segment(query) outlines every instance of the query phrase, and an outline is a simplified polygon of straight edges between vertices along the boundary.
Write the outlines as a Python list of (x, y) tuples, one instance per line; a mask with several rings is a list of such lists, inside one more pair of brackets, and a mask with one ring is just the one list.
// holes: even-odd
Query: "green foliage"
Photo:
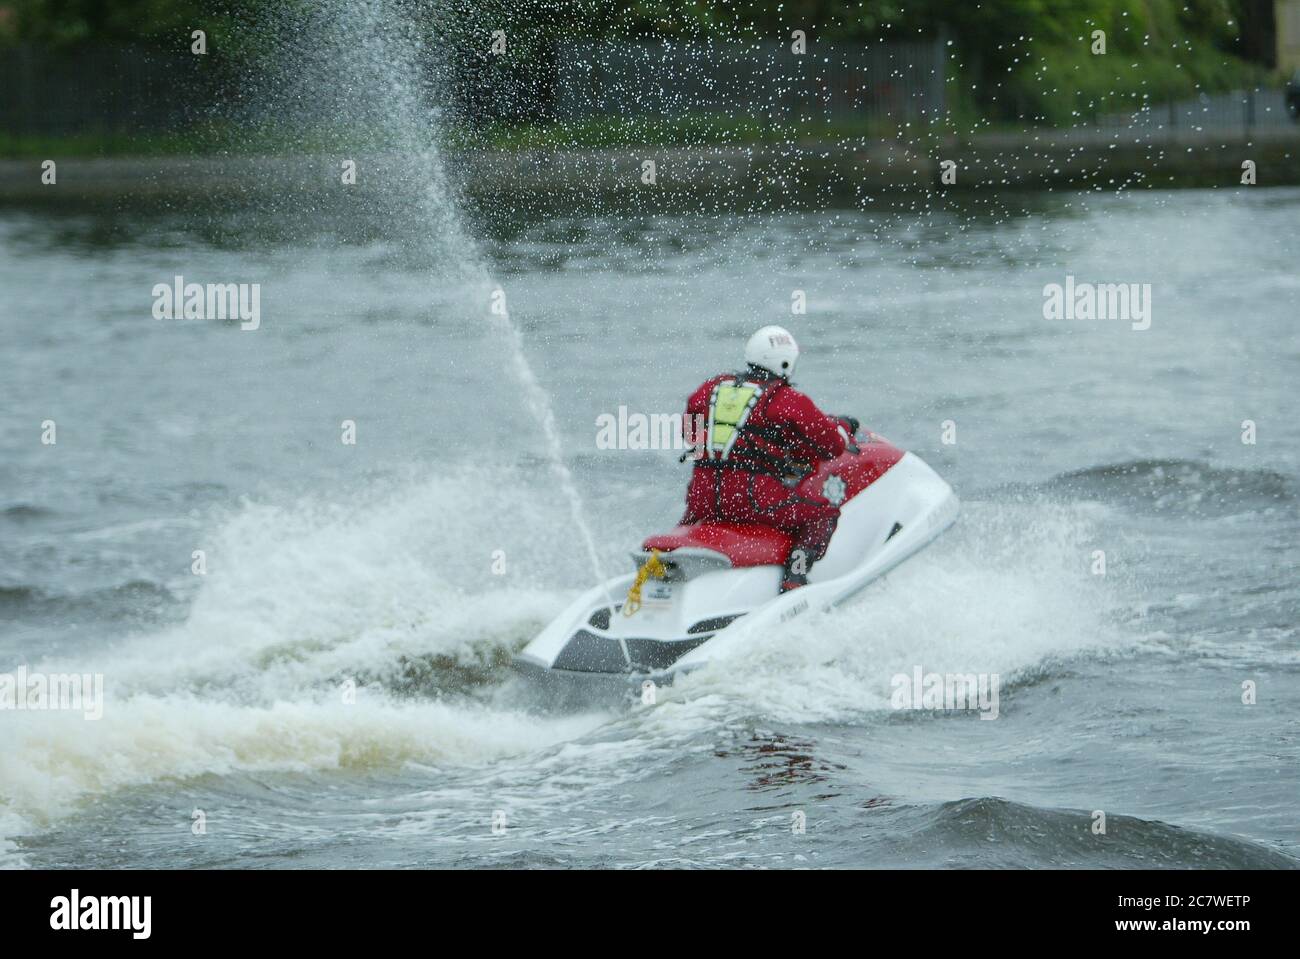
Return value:
[[(581, 0), (460, 0), (455, 17), (443, 17), (453, 31), (480, 30), (487, 24), (542, 45), (560, 36), (622, 39), (663, 38), (734, 40), (788, 38), (792, 29), (803, 29), (810, 40), (912, 40), (938, 36), (950, 38), (960, 100), (991, 118), (1021, 118), (1068, 123), (1073, 117), (1135, 109), (1145, 98), (1155, 101), (1257, 82), (1263, 73), (1233, 54), (1240, 47), (1241, 9), (1252, 0), (846, 0), (636, 0), (620, 4)], [(1093, 30), (1105, 31), (1107, 52), (1103, 57), (1091, 53)]]
[(86, 44), (155, 45), (188, 50), (191, 30), (204, 29), (211, 39), (228, 31), (230, 20), (226, 11), (233, 5), (209, 0), (46, 0), (7, 0), (3, 5), (10, 11), (0, 28), (0, 38), (25, 41), (48, 49), (64, 49)]
[[(569, 39), (789, 39), (792, 29), (803, 29), (814, 46), (820, 40), (877, 41), (944, 37), (951, 53), (949, 93), (960, 117), (1066, 124), (1077, 118), (1136, 109), (1141, 105), (1260, 81), (1264, 70), (1240, 59), (1243, 15), (1259, 17), (1249, 0), (628, 0), (387, 0), (395, 17), (417, 24), (432, 42), (469, 51), (485, 51), (493, 29), (507, 30), (513, 55), (540, 75), (554, 42)], [(277, 31), (262, 29), (268, 23), (283, 25), (318, 3), (344, 3), (352, 0), (0, 0), (0, 42), (16, 40), (60, 50), (87, 44), (149, 45), (188, 50), (192, 29), (206, 29), (210, 50), (231, 62), (254, 61)], [(695, 120), (683, 119), (679, 133), (713, 142), (727, 131), (699, 128)], [(1107, 51), (1103, 57), (1091, 53), (1093, 30), (1105, 31)], [(585, 142), (604, 134), (569, 130)], [(519, 138), (539, 135), (520, 129)]]
[[(1139, 108), (1145, 99), (1154, 102), (1256, 82), (1262, 73), (1225, 51), (1238, 34), (1228, 0), (991, 0), (966, 8), (955, 26), (967, 73), (977, 83), (977, 99), (990, 115), (1016, 115), (1057, 123), (1105, 112), (1120, 112)], [(1025, 23), (1024, 33), (993, 35), (997, 22)], [(1093, 54), (1093, 32), (1104, 31), (1106, 54)]]

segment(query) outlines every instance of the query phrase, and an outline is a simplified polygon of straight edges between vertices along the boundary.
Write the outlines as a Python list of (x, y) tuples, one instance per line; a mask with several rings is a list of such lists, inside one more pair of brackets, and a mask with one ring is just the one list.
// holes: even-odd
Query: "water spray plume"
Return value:
[(454, 182), (447, 169), (441, 143), (445, 97), (440, 58), (428, 42), (420, 24), (403, 14), (402, 5), (394, 0), (335, 1), (307, 10), (287, 11), (266, 28), (270, 37), (259, 94), (264, 117), (279, 125), (282, 113), (297, 117), (305, 138), (313, 137), (313, 126), (353, 133), (361, 131), (398, 155), (384, 164), (384, 190), (378, 201), (392, 206), (384, 211), (393, 237), (425, 257), (443, 281), (463, 283), (468, 295), (481, 304), (489, 333), (505, 347), (506, 365), (540, 434), (548, 465), (567, 501), (573, 526), (579, 532), (596, 581), (606, 580), (582, 498), (566, 461), (551, 398), (530, 364), (518, 326), (512, 320), (498, 281), (490, 273), (484, 254), (460, 217)]

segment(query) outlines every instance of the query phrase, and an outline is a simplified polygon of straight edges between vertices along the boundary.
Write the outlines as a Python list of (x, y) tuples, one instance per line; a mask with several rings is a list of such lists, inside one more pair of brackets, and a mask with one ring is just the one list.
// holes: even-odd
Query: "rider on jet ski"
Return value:
[(746, 371), (715, 376), (701, 385), (688, 399), (684, 424), (707, 423), (705, 434), (686, 437), (696, 450), (695, 466), (686, 497), (685, 524), (713, 521), (766, 525), (789, 533), (794, 541), (785, 565), (782, 592), (806, 585), (809, 567), (823, 557), (839, 518), (839, 508), (823, 498), (797, 495), (793, 488), (821, 462), (841, 455), (858, 425), (851, 417), (835, 418), (820, 411), (810, 398), (789, 385), (800, 351), (791, 333), (780, 326), (765, 326), (752, 335), (745, 349)]

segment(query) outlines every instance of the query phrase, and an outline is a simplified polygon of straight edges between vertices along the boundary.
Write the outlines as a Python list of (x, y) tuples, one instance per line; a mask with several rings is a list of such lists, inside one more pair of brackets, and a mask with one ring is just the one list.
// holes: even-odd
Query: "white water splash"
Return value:
[(568, 504), (571, 524), (581, 540), (597, 583), (605, 579), (583, 498), (565, 461), (562, 440), (551, 397), (529, 362), (522, 335), (503, 299), (492, 295), (503, 287), (492, 275), (480, 246), (465, 228), (443, 149), (443, 97), (438, 76), (439, 53), (431, 47), (418, 21), (403, 13), (393, 0), (328, 0), (308, 11), (283, 12), (274, 30), (275, 55), (264, 60), (271, 81), (261, 78), (262, 112), (275, 114), (278, 107), (327, 128), (368, 131), (376, 155), (365, 167), (379, 184), (388, 238), (424, 252), (430, 264), (431, 282), (459, 282), (483, 311), (489, 334), (504, 347), (506, 366), (539, 433), (548, 466)]

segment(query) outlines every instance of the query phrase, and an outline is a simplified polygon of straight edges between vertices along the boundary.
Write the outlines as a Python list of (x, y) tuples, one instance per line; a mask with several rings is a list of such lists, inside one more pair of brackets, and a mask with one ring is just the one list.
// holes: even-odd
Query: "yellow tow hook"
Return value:
[(662, 580), (666, 576), (667, 570), (660, 558), (659, 550), (652, 549), (650, 558), (639, 568), (634, 582), (629, 589), (622, 611), (624, 616), (630, 616), (640, 609), (642, 604), (641, 594), (644, 583), (651, 577)]

